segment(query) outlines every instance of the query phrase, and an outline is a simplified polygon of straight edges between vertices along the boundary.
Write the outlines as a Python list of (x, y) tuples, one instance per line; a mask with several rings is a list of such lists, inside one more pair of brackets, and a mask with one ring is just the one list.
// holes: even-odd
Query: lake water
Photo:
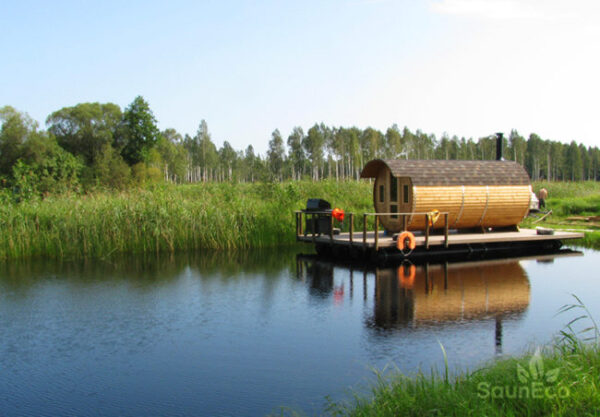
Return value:
[(440, 342), (445, 348), (453, 370), (472, 369), (499, 355), (519, 353), (539, 343), (548, 342), (572, 316), (554, 316), (562, 304), (574, 302), (569, 293), (578, 294), (599, 319), (600, 313), (598, 272), (594, 272), (600, 263), (600, 252), (584, 251), (579, 256), (418, 266), (412, 280), (409, 267), (361, 271), (296, 255), (309, 247), (241, 253), (205, 253), (100, 261), (54, 263), (44, 260), (0, 266), (0, 415), (160, 416), (254, 416), (280, 412), (282, 406), (315, 415), (324, 409), (327, 395), (336, 400), (348, 398), (352, 391), (364, 392), (374, 377), (372, 370), (393, 366), (405, 372), (444, 366)]

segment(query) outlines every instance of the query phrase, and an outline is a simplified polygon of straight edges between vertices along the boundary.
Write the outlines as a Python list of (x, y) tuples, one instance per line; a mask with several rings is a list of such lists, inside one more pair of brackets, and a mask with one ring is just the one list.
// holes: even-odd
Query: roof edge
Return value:
[(387, 167), (391, 171), (390, 167), (385, 160), (379, 159), (375, 159), (368, 162), (363, 168), (360, 175), (360, 178), (376, 178), (379, 170), (382, 165)]

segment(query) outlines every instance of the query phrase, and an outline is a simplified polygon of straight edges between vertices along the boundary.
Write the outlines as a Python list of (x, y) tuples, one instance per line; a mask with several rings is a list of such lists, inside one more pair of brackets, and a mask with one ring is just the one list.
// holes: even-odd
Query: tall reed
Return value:
[(295, 227), (293, 211), (304, 207), (308, 197), (321, 197), (346, 210), (367, 211), (371, 208), (371, 186), (367, 183), (325, 181), (317, 183), (308, 182), (249, 184), (203, 184), (176, 186), (165, 185), (119, 193), (101, 192), (85, 195), (51, 196), (44, 200), (35, 200), (19, 203), (6, 203), (0, 207), (0, 259), (13, 259), (41, 256), (60, 258), (103, 257), (116, 253), (174, 252), (179, 250), (266, 247), (293, 243)]

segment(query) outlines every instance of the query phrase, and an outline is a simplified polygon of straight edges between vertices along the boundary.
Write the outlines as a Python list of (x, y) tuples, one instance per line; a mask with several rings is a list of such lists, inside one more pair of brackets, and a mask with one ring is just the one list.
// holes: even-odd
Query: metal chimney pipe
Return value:
[(496, 160), (500, 161), (504, 160), (503, 155), (503, 134), (502, 132), (498, 132), (497, 134), (496, 132)]

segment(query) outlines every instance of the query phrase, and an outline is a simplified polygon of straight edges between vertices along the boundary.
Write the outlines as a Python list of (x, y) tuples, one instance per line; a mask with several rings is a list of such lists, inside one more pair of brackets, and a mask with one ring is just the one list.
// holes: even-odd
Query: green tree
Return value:
[(319, 180), (323, 163), (325, 139), (325, 133), (322, 128), (323, 127), (316, 124), (308, 130), (307, 134), (303, 139), (303, 147), (309, 160), (312, 170), (312, 180)]
[(398, 126), (395, 124), (386, 130), (385, 137), (385, 155), (387, 158), (394, 159), (399, 157), (405, 150), (402, 136)]
[(383, 134), (379, 131), (368, 126), (362, 133), (360, 138), (361, 144), (362, 149), (365, 155), (365, 163), (372, 159), (382, 157), (384, 153), (384, 138)]
[(508, 141), (509, 148), (508, 150), (506, 159), (510, 159), (524, 166), (525, 162), (525, 157), (527, 148), (527, 144), (523, 136), (519, 135), (519, 133), (514, 128), (510, 133)]
[(304, 171), (306, 159), (302, 144), (304, 137), (304, 133), (301, 127), (294, 127), (290, 135), (288, 136), (287, 143), (289, 150), (288, 155), (288, 159), (290, 162), (292, 170), (292, 178), (300, 180)]
[[(21, 156), (19, 161), (27, 165), (29, 174), (31, 177), (31, 184), (36, 192), (43, 194), (54, 193), (59, 193), (75, 189), (79, 184), (79, 178), (84, 165), (80, 160), (59, 146), (55, 138), (46, 132), (32, 134), (28, 140), (23, 144)], [(21, 172), (26, 171), (21, 168)]]
[(236, 152), (228, 141), (224, 141), (223, 145), (218, 153), (221, 166), (223, 170), (223, 181), (225, 176), (226, 176), (229, 181), (233, 181), (233, 173), (236, 167), (237, 163), (237, 157), (238, 157)]
[(66, 107), (54, 112), (47, 118), (46, 122), (49, 126), (49, 130), (57, 139), (59, 145), (76, 156), (82, 156), (87, 164), (92, 164), (105, 145), (116, 145), (122, 140), (120, 129), (122, 114), (120, 107), (112, 103), (101, 104), (97, 103), (81, 103), (71, 107)]
[(582, 162), (579, 148), (576, 142), (572, 141), (567, 149), (566, 156), (567, 170), (571, 181), (577, 181), (582, 179)]
[(148, 156), (149, 151), (156, 145), (159, 135), (159, 131), (156, 125), (156, 120), (148, 104), (141, 96), (137, 96), (131, 104), (125, 110), (123, 116), (123, 123), (124, 145), (120, 153), (128, 164), (132, 165), (144, 161)]
[(0, 175), (10, 176), (14, 165), (21, 155), (23, 145), (30, 136), (36, 132), (37, 128), (37, 123), (30, 118), (27, 114), (19, 112), (10, 106), (0, 107), (0, 120), (1, 124), (0, 131)]
[(272, 137), (269, 143), (269, 148), (267, 152), (267, 158), (269, 169), (276, 179), (280, 181), (282, 180), (282, 173), (284, 161), (285, 153), (282, 136), (277, 128), (276, 130), (272, 132)]
[(109, 144), (105, 144), (101, 151), (97, 156), (91, 168), (91, 172), (96, 186), (104, 186), (115, 189), (126, 189), (131, 183), (131, 169), (127, 164), (119, 153)]
[(183, 145), (181, 135), (173, 129), (167, 129), (161, 133), (157, 143), (156, 148), (164, 164), (165, 180), (173, 182), (180, 183), (184, 181), (187, 172), (188, 162), (188, 157), (187, 152)]
[(545, 149), (543, 141), (536, 133), (531, 133), (527, 142), (525, 167), (529, 173), (532, 180), (536, 180), (540, 179), (540, 174), (543, 168), (542, 164), (546, 159)]

